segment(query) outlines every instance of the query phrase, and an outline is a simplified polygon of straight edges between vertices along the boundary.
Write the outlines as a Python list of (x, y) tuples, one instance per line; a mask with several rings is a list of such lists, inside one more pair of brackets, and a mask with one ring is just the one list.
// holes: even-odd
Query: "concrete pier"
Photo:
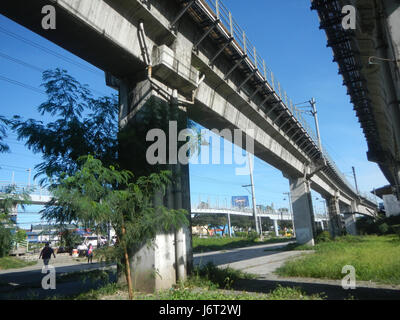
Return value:
[(312, 202), (310, 185), (308, 181), (304, 178), (289, 178), (290, 186), (290, 191), (293, 210), (293, 215), (297, 242), (300, 244), (314, 245), (315, 230), (314, 217)]
[[(173, 150), (169, 148), (170, 142), (169, 121), (176, 121), (178, 131), (187, 127), (187, 117), (183, 110), (178, 109), (176, 101), (172, 98), (169, 102), (157, 92), (150, 80), (145, 80), (134, 83), (127, 80), (120, 84), (120, 160), (124, 168), (132, 170), (136, 176), (148, 175), (161, 170), (169, 170), (172, 174), (172, 183), (166, 189), (164, 194), (160, 192), (154, 196), (154, 207), (163, 206), (170, 209), (184, 209), (189, 213), (188, 218), (190, 220), (190, 189), (188, 165), (178, 164), (150, 164), (146, 156), (147, 148), (155, 141), (146, 141), (147, 132), (152, 129), (160, 129), (165, 133), (167, 142), (166, 151), (166, 159), (171, 160)], [(131, 271), (134, 289), (147, 292), (169, 288), (178, 281), (184, 281), (192, 266), (191, 228), (188, 226), (167, 234), (159, 233), (151, 243), (137, 248), (132, 248)]]
[(339, 200), (338, 198), (334, 196), (335, 197), (329, 197), (327, 200), (328, 207), (329, 221), (329, 230), (331, 234), (332, 237), (335, 237), (341, 235), (342, 225), (341, 219), (340, 215)]
[(353, 235), (357, 235), (357, 232), (355, 215), (350, 213), (345, 213), (344, 216), (345, 227), (348, 234)]
[(274, 224), (274, 228), (275, 234), (278, 238), (279, 235), (278, 222), (277, 218), (276, 220), (275, 218), (273, 221)]

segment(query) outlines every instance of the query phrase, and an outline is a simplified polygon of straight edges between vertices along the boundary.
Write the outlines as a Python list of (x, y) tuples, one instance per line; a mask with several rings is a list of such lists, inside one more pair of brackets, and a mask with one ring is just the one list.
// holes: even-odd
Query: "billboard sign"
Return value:
[(235, 207), (249, 207), (249, 201), (248, 196), (232, 196), (232, 206)]

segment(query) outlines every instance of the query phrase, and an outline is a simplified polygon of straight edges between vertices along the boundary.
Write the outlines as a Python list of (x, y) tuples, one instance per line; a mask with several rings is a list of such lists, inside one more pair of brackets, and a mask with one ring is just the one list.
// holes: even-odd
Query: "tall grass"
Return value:
[(344, 265), (350, 265), (355, 268), (357, 280), (370, 281), (389, 284), (400, 284), (400, 241), (398, 237), (394, 236), (347, 236), (338, 238), (334, 241), (329, 241), (320, 243), (315, 246), (316, 253), (296, 260), (289, 261), (275, 272), (282, 276), (289, 276), (319, 278), (337, 279), (341, 279), (345, 276), (341, 272)]

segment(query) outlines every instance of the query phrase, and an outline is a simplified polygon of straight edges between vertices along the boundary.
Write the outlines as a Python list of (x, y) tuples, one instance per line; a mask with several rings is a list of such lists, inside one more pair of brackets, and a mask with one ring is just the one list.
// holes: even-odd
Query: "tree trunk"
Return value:
[[(130, 265), (129, 257), (126, 244), (125, 239), (121, 239), (122, 240), (121, 243), (123, 247), (124, 253), (125, 263), (126, 267), (125, 269), (127, 282), (128, 286), (128, 291), (130, 301), (131, 300), (133, 300), (133, 289), (131, 276)], [(123, 225), (122, 228), (122, 232), (123, 238), (125, 237), (126, 231), (125, 227)]]

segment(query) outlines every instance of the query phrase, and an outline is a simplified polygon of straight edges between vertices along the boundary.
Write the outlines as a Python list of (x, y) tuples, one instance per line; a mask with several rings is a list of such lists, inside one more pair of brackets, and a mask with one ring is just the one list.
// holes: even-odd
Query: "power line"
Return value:
[(13, 62), (17, 63), (21, 65), (32, 69), (39, 72), (43, 72), (46, 70), (41, 68), (40, 68), (28, 63), (18, 59), (12, 57), (8, 55), (1, 52), (0, 53), (0, 57), (7, 59)]
[(83, 64), (73, 60), (65, 56), (45, 47), (37, 43), (27, 39), (8, 30), (4, 28), (0, 27), (0, 32), (20, 41), (32, 46), (45, 52), (65, 61), (74, 65), (80, 68), (102, 77), (104, 76), (99, 74), (99, 72), (94, 70)]
[[(40, 68), (29, 63), (25, 61), (18, 59), (12, 57), (6, 54), (0, 52), (0, 57), (4, 58), (21, 65), (32, 69), (41, 73), (42, 73), (46, 70), (41, 68)], [(105, 93), (94, 89), (89, 89), (92, 91), (100, 95), (104, 95), (106, 96), (109, 95)]]
[(12, 84), (17, 85), (26, 89), (28, 89), (36, 92), (42, 94), (46, 95), (47, 94), (43, 91), (39, 89), (24, 83), (8, 78), (0, 75), (0, 80), (2, 80), (8, 82)]
[(4, 166), (14, 168), (28, 170), (29, 168), (22, 167), (9, 165), (5, 164), (0, 164), (0, 166)]
[(21, 173), (26, 171), (15, 169), (10, 169), (2, 168), (0, 165), (0, 170), (12, 172), (17, 172)]

